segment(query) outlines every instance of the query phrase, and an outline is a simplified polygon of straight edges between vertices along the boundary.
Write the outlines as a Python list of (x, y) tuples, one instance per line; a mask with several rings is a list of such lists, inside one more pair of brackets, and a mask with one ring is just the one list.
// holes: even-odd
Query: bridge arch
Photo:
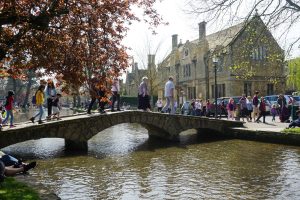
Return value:
[(169, 140), (178, 140), (180, 132), (193, 128), (196, 129), (211, 129), (220, 132), (226, 131), (228, 128), (233, 127), (242, 126), (241, 122), (237, 123), (232, 121), (212, 119), (204, 117), (198, 117), (178, 115), (172, 115), (152, 112), (132, 111), (126, 111), (124, 112), (119, 112), (102, 115), (98, 114), (92, 115), (81, 115), (68, 117), (61, 121), (51, 122), (40, 125), (33, 125), (31, 124), (22, 128), (16, 128), (0, 132), (0, 148), (24, 141), (43, 138), (65, 138), (66, 149), (72, 149), (87, 150), (88, 146), (87, 145), (88, 140), (103, 130), (122, 123), (139, 123), (147, 129), (150, 137), (157, 137)]

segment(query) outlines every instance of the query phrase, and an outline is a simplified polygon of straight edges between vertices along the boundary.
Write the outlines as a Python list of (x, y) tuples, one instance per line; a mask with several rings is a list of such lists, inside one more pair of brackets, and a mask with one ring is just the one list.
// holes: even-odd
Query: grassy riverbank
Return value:
[(5, 178), (5, 181), (1, 183), (0, 184), (0, 199), (3, 200), (38, 200), (40, 199), (37, 192), (35, 192), (35, 191), (24, 184), (16, 181), (14, 178), (8, 177), (10, 178)]
[(286, 133), (300, 134), (300, 128), (291, 128), (287, 129), (284, 129), (283, 132)]

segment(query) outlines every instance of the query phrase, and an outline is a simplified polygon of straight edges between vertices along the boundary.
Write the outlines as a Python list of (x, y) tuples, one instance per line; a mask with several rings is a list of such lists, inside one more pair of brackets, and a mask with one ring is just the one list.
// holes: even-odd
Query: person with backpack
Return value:
[(39, 111), (36, 115), (31, 118), (30, 117), (30, 122), (31, 120), (33, 124), (35, 120), (35, 118), (39, 116), (39, 119), (38, 124), (42, 124), (43, 123), (42, 120), (41, 121), (44, 111), (43, 111), (44, 95), (44, 91), (45, 87), (44, 85), (40, 85), (35, 95), (36, 101), (36, 105), (39, 109)]
[(14, 118), (13, 114), (14, 100), (14, 92), (10, 90), (9, 92), (8, 90), (8, 96), (6, 98), (6, 102), (4, 106), (5, 106), (6, 113), (6, 117), (5, 118), (2, 122), (2, 126), (6, 124), (10, 116), (10, 128), (15, 127), (15, 125), (13, 123)]

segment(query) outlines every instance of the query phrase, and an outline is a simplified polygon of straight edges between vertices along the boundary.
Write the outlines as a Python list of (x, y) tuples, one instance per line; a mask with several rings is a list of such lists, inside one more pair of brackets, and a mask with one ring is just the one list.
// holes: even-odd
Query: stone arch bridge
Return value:
[(167, 114), (151, 112), (135, 111), (125, 111), (123, 112), (116, 112), (107, 114), (79, 115), (66, 117), (59, 121), (52, 121), (40, 125), (29, 123), (20, 124), (15, 128), (2, 130), (0, 133), (0, 149), (7, 146), (29, 140), (44, 138), (64, 138), (65, 142), (66, 148), (72, 150), (87, 150), (88, 140), (103, 130), (112, 126), (123, 123), (139, 123), (147, 129), (150, 137), (157, 137), (169, 140), (178, 140), (179, 134), (183, 131), (190, 129), (210, 129), (222, 133), (230, 130), (230, 128), (243, 126), (242, 122), (215, 119), (204, 117), (199, 117)]

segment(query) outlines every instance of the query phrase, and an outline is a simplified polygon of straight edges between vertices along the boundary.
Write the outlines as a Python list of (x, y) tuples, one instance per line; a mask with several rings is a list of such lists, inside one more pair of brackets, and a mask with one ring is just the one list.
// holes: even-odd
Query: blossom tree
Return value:
[[(2, 0), (0, 3), (0, 67), (8, 66), (6, 72), (13, 77), (17, 77), (24, 76), (29, 69), (36, 72), (36, 75), (54, 75), (58, 76), (59, 80), (64, 82), (65, 87), (71, 86), (77, 88), (85, 84), (87, 85), (92, 78), (99, 80), (99, 86), (111, 81), (113, 77), (119, 76), (121, 72), (127, 68), (128, 64), (128, 59), (127, 48), (121, 43), (130, 25), (134, 21), (144, 20), (148, 23), (150, 28), (154, 28), (163, 22), (154, 7), (156, 0), (41, 0)], [(139, 19), (133, 10), (140, 9), (143, 11), (143, 17)]]

